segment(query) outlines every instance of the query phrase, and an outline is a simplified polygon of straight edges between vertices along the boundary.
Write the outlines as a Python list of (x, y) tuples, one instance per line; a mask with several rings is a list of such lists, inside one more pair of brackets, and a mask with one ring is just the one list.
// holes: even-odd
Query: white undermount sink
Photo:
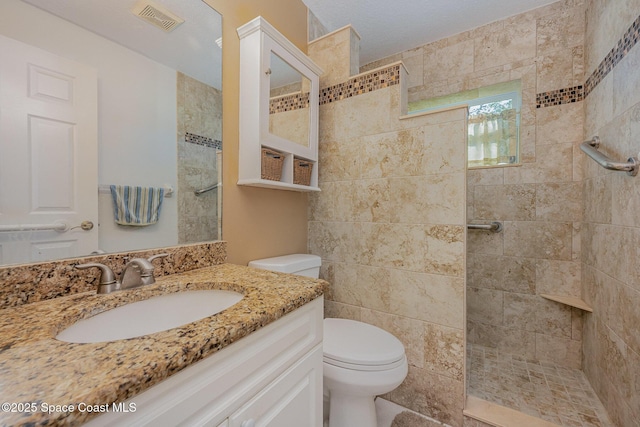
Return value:
[(161, 295), (115, 308), (86, 319), (80, 320), (58, 334), (55, 338), (61, 341), (73, 343), (96, 343), (138, 337), (175, 328), (204, 318), (216, 314), (240, 301), (244, 295), (236, 292), (221, 290), (193, 290)]

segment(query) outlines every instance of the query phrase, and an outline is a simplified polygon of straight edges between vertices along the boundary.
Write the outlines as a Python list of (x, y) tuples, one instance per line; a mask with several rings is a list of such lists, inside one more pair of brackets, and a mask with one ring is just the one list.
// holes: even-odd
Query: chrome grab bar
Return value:
[(628, 175), (635, 176), (638, 174), (639, 163), (637, 157), (632, 157), (628, 158), (627, 162), (620, 162), (612, 161), (610, 158), (598, 151), (600, 143), (600, 139), (598, 136), (594, 136), (591, 140), (585, 141), (580, 145), (580, 149), (586, 154), (600, 165), (606, 169), (618, 171), (626, 171)]
[(469, 229), (473, 229), (490, 231), (496, 233), (500, 233), (503, 229), (503, 225), (499, 222), (495, 221), (488, 224), (467, 224), (467, 228)]
[(198, 196), (209, 191), (216, 189), (219, 187), (220, 187), (220, 183), (218, 183), (211, 186), (198, 190), (194, 191), (195, 195)]
[(56, 231), (63, 232), (68, 230), (69, 228), (68, 224), (61, 222), (50, 224), (28, 224), (6, 225), (0, 225), (0, 232), (10, 232), (33, 231)]

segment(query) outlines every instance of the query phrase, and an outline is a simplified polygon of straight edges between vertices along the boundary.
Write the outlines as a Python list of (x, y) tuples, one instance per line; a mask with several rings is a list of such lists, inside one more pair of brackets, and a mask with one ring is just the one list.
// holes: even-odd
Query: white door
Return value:
[[(94, 69), (0, 35), (0, 264), (30, 262), (76, 256), (87, 255), (98, 248), (98, 227), (86, 231), (80, 228), (70, 229), (86, 221), (98, 224), (97, 180), (97, 75)], [(67, 224), (68, 231), (1, 231), (14, 226), (59, 224)]]

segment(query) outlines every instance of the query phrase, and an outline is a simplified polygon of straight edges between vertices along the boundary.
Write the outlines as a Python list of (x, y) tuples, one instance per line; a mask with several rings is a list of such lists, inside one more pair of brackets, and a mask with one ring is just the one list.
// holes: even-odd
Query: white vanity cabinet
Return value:
[(322, 332), (323, 298), (319, 297), (311, 302), (206, 358), (188, 367), (142, 393), (125, 402), (124, 407), (129, 407), (129, 403), (135, 403), (135, 412), (124, 413), (110, 412), (88, 421), (87, 426), (201, 426), (214, 427), (293, 426), (322, 427)]
[[(245, 185), (299, 191), (318, 191), (318, 126), (319, 104), (319, 76), (323, 71), (293, 44), (260, 16), (237, 29), (240, 39), (240, 83), (239, 176), (238, 185)], [(263, 148), (278, 153), (281, 164), (277, 166), (279, 177), (270, 173), (264, 178)], [(300, 178), (301, 164), (310, 169), (310, 180), (301, 185)]]

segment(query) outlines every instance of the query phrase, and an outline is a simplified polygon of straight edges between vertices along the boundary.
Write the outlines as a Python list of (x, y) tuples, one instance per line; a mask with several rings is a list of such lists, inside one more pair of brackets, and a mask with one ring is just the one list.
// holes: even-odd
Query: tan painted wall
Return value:
[(228, 241), (228, 262), (245, 265), (249, 260), (297, 252), (305, 253), (307, 246), (307, 197), (305, 193), (237, 186), (238, 174), (239, 114), (239, 40), (236, 29), (260, 14), (305, 53), (307, 49), (307, 7), (299, 0), (242, 0), (238, 1), (214, 0), (204, 0), (223, 15), (223, 167), (223, 239)]

